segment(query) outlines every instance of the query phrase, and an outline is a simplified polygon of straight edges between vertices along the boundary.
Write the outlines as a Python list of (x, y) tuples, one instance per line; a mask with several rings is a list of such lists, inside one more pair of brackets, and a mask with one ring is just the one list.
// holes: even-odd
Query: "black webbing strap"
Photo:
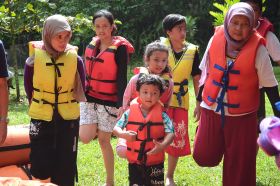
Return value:
[(22, 169), (28, 177), (30, 181), (31, 179), (32, 181), (32, 175), (28, 166), (29, 165), (18, 165), (18, 167)]
[(19, 145), (7, 146), (0, 147), (0, 152), (10, 151), (24, 149), (30, 148), (30, 143), (28, 144), (23, 144)]

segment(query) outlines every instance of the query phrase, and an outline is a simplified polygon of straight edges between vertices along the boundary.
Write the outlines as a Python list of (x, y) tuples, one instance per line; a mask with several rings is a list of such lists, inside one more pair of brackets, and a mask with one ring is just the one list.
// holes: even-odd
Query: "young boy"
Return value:
[[(175, 131), (175, 136), (174, 140), (171, 145), (167, 148), (166, 152), (168, 153), (168, 167), (166, 179), (166, 186), (175, 186), (174, 178), (174, 174), (177, 164), (179, 157), (190, 155), (191, 153), (189, 138), (188, 133), (188, 121), (189, 99), (189, 92), (188, 85), (190, 80), (190, 76), (192, 76), (194, 89), (196, 96), (198, 92), (198, 85), (201, 73), (199, 67), (198, 47), (190, 43), (186, 42), (186, 18), (179, 14), (168, 14), (163, 20), (163, 29), (167, 37), (168, 38), (161, 38), (161, 40), (169, 49), (169, 56), (168, 61), (170, 66), (172, 70), (173, 82), (174, 80), (173, 94), (171, 100), (170, 106), (168, 110), (168, 115), (172, 120), (174, 125)], [(199, 120), (200, 112), (199, 102), (198, 101), (195, 109), (194, 114), (197, 122)]]
[[(161, 95), (164, 91), (164, 80), (156, 75), (144, 75), (139, 78), (136, 84), (136, 89), (139, 93), (139, 97), (136, 98), (131, 102), (130, 107), (122, 116), (114, 128), (114, 133), (117, 137), (127, 139), (127, 157), (129, 164), (129, 184), (132, 185), (136, 184), (141, 185), (164, 185), (164, 149), (172, 142), (174, 135), (174, 129), (171, 121), (167, 114), (163, 112), (163, 107), (159, 101)], [(122, 130), (126, 127), (126, 131)]]

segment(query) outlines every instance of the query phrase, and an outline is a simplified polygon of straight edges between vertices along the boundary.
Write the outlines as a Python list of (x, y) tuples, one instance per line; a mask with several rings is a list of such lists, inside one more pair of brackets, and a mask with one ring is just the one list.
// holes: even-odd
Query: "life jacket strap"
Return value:
[(26, 175), (29, 179), (30, 180), (32, 180), (32, 175), (28, 166), (29, 165), (18, 165), (18, 167), (22, 169), (22, 170)]
[(97, 62), (104, 63), (104, 60), (103, 59), (92, 56), (90, 57), (89, 58), (87, 55), (86, 60), (93, 62)]
[(43, 99), (39, 100), (34, 98), (31, 100), (39, 104), (41, 103), (44, 104), (48, 104), (54, 106), (58, 104), (66, 104), (70, 102), (71, 103), (79, 103), (74, 99), (68, 102), (60, 102), (52, 103)]
[[(49, 93), (50, 94), (56, 94), (54, 92), (44, 91), (46, 90), (41, 91), (40, 89), (34, 87), (33, 90), (37, 92)], [(74, 89), (72, 89), (69, 91), (59, 92), (60, 90), (59, 91), (58, 89), (58, 94), (62, 94), (66, 93), (73, 92)]]
[(217, 107), (215, 111), (216, 112), (222, 111), (221, 112), (221, 120), (222, 128), (224, 127), (225, 121), (225, 107), (234, 108), (239, 108), (240, 105), (238, 104), (232, 104), (223, 102), (225, 94), (228, 90), (236, 90), (239, 88), (236, 86), (229, 86), (229, 75), (230, 73), (235, 74), (240, 74), (240, 71), (238, 70), (233, 70), (234, 63), (232, 60), (228, 60), (230, 61), (227, 61), (227, 67), (225, 68), (217, 64), (214, 64), (214, 68), (223, 72), (221, 83), (215, 81), (211, 82), (216, 86), (220, 87), (221, 89), (220, 96), (215, 99), (214, 99), (209, 96), (206, 98), (211, 102), (215, 102), (217, 103)]
[(58, 77), (61, 77), (61, 73), (59, 67), (60, 66), (64, 66), (64, 63), (56, 63), (54, 59), (52, 57), (51, 59), (51, 63), (46, 63), (46, 66), (54, 66), (57, 73)]
[(88, 85), (87, 87), (86, 85), (86, 93), (91, 92), (89, 91), (93, 92), (104, 95), (109, 96), (115, 96), (118, 94), (116, 93), (107, 93), (93, 90), (92, 86)]
[(179, 86), (179, 92), (173, 92), (174, 95), (176, 95), (178, 103), (179, 103), (179, 106), (183, 105), (182, 104), (182, 96), (185, 96), (188, 91), (188, 87), (185, 91), (184, 86), (187, 86), (188, 84), (188, 79), (184, 79), (183, 81), (179, 83), (180, 82), (174, 82), (174, 86)]

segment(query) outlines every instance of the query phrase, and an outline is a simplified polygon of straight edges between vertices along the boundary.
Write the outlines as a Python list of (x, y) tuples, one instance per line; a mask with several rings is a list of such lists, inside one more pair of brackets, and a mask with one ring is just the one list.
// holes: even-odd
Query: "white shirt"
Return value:
[(270, 31), (268, 31), (265, 37), (266, 41), (266, 47), (268, 51), (269, 55), (270, 55), (274, 62), (280, 61), (280, 43), (278, 39), (274, 33)]

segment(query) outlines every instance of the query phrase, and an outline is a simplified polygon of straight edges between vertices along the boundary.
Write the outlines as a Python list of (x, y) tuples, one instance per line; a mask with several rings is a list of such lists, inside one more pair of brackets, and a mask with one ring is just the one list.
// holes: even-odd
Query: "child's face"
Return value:
[(52, 36), (51, 43), (52, 47), (58, 52), (64, 52), (65, 49), (67, 45), (68, 44), (71, 37), (71, 33), (68, 31), (65, 31), (57, 33), (53, 38)]
[(182, 23), (175, 26), (171, 29), (172, 30), (167, 31), (167, 33), (172, 42), (176, 42), (181, 43), (185, 41), (186, 37), (186, 24), (187, 23), (183, 22)]
[(103, 17), (98, 17), (100, 18), (95, 19), (94, 24), (94, 26), (96, 34), (101, 40), (109, 38), (112, 36), (113, 26), (114, 25), (111, 25), (107, 18)]
[(242, 15), (235, 15), (231, 20), (228, 27), (228, 30), (230, 37), (237, 41), (241, 41), (247, 38), (249, 34), (250, 28), (250, 26), (249, 21), (247, 17)]
[(165, 68), (166, 68), (168, 61), (168, 53), (164, 51), (154, 51), (151, 56), (146, 59), (146, 62), (148, 66), (148, 68), (151, 74), (153, 74), (160, 75)]
[(160, 92), (159, 88), (155, 85), (149, 84), (144, 84), (140, 87), (139, 96), (139, 97), (142, 103), (141, 107), (146, 110), (150, 110), (155, 103), (160, 99)]
[(247, 2), (253, 9), (254, 10), (255, 18), (255, 26), (257, 26), (257, 22), (258, 20), (261, 16), (261, 11), (259, 7), (256, 3), (251, 2)]

